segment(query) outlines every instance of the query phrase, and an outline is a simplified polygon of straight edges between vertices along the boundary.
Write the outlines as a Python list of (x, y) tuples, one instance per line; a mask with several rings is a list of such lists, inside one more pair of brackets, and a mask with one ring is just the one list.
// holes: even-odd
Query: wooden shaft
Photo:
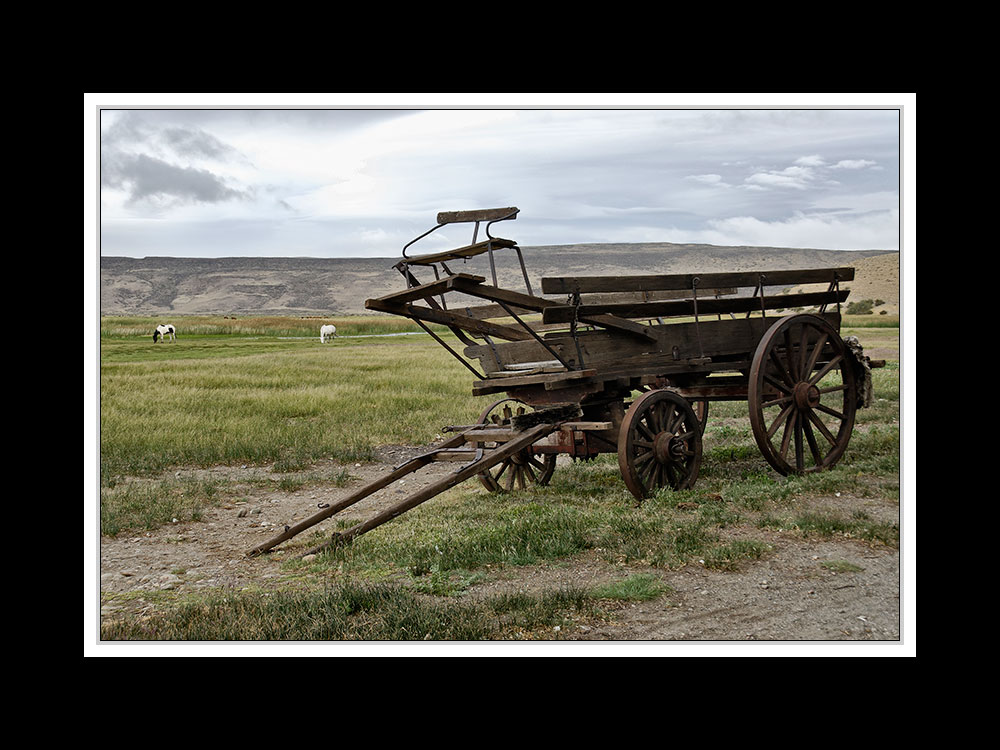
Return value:
[[(267, 551), (298, 534), (354, 504), (401, 478), (421, 468), (433, 460), (431, 453), (413, 458), (400, 466), (390, 473), (364, 486), (348, 496), (313, 515), (291, 526), (287, 526), (284, 531), (249, 551), (246, 556), (255, 556)], [(464, 435), (457, 435), (436, 448), (438, 449), (454, 447), (465, 443)]]
[(535, 426), (516, 439), (509, 442), (485, 455), (482, 459), (473, 462), (454, 473), (430, 485), (408, 497), (396, 505), (387, 509), (365, 522), (352, 527), (344, 532), (334, 535), (332, 540), (305, 552), (302, 556), (313, 554), (338, 544), (346, 543), (356, 537), (379, 526), (471, 477), (483, 472), (521, 450), (527, 447), (556, 429), (557, 425), (547, 423)]

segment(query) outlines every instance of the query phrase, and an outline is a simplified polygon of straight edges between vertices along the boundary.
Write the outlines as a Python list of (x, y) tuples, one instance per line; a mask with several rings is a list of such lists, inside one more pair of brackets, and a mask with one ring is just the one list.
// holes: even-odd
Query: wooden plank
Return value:
[[(489, 304), (491, 305), (454, 307), (452, 309), (459, 311), (469, 317), (477, 319), (510, 318), (509, 314), (500, 304)], [(514, 313), (520, 316), (527, 314), (531, 314), (536, 311), (514, 306), (508, 306)]]
[(451, 288), (452, 278), (461, 277), (473, 283), (481, 283), (485, 281), (485, 277), (469, 274), (461, 273), (431, 282), (422, 284), (402, 291), (383, 296), (380, 300), (389, 304), (401, 304), (442, 294)]
[(473, 257), (479, 255), (487, 251), (492, 243), (493, 250), (516, 247), (516, 242), (508, 239), (496, 238), (496, 239), (484, 241), (452, 250), (433, 254), (414, 256), (405, 259), (405, 263), (409, 265), (424, 266), (431, 265), (438, 262)]
[(515, 215), (509, 217), (510, 220), (515, 220), (519, 209), (516, 207), (456, 211), (444, 212), (440, 212), (436, 215), (438, 224), (442, 224), (487, 221), (491, 221), (502, 219), (512, 213)]
[[(543, 322), (548, 323), (564, 323), (572, 320), (575, 316), (580, 319), (594, 317), (600, 314), (610, 314), (624, 318), (644, 318), (694, 315), (695, 300), (679, 300), (643, 303), (631, 303), (571, 306), (567, 305), (552, 306), (543, 310)], [(846, 300), (850, 290), (843, 289), (838, 291), (766, 296), (762, 297), (743, 297), (719, 299), (697, 299), (697, 308), (699, 315), (751, 312), (762, 309), (781, 309), (838, 303)]]
[(583, 421), (580, 422), (568, 422), (560, 425), (560, 430), (568, 431), (581, 430), (605, 430), (613, 428), (613, 422)]
[(532, 340), (532, 336), (522, 329), (504, 325), (477, 320), (448, 310), (441, 310), (407, 304), (402, 305), (386, 303), (378, 299), (368, 299), (365, 304), (366, 308), (379, 311), (386, 312), (427, 322), (437, 323), (466, 330), (470, 332), (483, 334), (510, 341), (521, 341)]
[[(689, 360), (703, 355), (717, 358), (748, 357), (755, 349), (762, 335), (778, 318), (755, 317), (719, 320), (709, 319), (696, 324), (692, 322), (679, 322), (652, 326), (659, 338), (655, 343), (606, 331), (580, 332), (578, 339), (585, 366), (602, 370), (624, 359), (650, 354), (676, 354), (678, 360)], [(549, 356), (537, 341), (499, 342), (495, 348), (501, 366), (506, 367), (522, 362), (538, 361)], [(546, 343), (558, 352), (563, 359), (575, 365), (578, 357), (573, 339), (567, 335), (546, 337)], [(493, 350), (484, 344), (465, 347), (465, 356), (479, 360), (483, 371), (488, 374), (497, 366), (493, 361)], [(837, 312), (827, 312), (820, 316), (839, 331), (841, 318)]]
[[(488, 285), (473, 284), (463, 280), (456, 280), (455, 289), (469, 295), (502, 302), (535, 311), (544, 311), (550, 308), (560, 306), (558, 302), (541, 298)], [(597, 314), (580, 321), (618, 330), (652, 340), (655, 336), (648, 327), (633, 322), (613, 315)]]
[(832, 282), (837, 275), (840, 281), (850, 281), (854, 279), (854, 268), (850, 267), (838, 268), (708, 273), (700, 274), (646, 275), (575, 277), (548, 277), (542, 279), (542, 291), (546, 294), (561, 294), (626, 291), (646, 291), (691, 289), (694, 279), (698, 278), (698, 287), (756, 287), (763, 274), (765, 286), (787, 286), (809, 283)]
[[(628, 292), (598, 293), (589, 293), (582, 297), (581, 302), (587, 304), (645, 302), (691, 298), (692, 293), (690, 288), (677, 290), (663, 290)], [(736, 295), (738, 291), (737, 287), (698, 288), (698, 298), (711, 298), (717, 296)]]
[(585, 369), (559, 372), (497, 378), (496, 380), (474, 382), (474, 387), (485, 387), (488, 383), (491, 387), (495, 383), (500, 383), (505, 387), (514, 387), (524, 385), (530, 385), (568, 380), (575, 380), (590, 377), (596, 374), (596, 369)]
[(451, 449), (443, 449), (435, 452), (432, 456), (433, 462), (442, 462), (455, 461), (468, 462), (477, 459), (477, 451), (473, 449), (464, 449), (455, 448)]

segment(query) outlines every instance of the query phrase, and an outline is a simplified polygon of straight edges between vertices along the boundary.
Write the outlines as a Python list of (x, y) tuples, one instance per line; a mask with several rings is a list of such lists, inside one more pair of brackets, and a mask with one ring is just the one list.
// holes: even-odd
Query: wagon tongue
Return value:
[(283, 532), (249, 551), (248, 556), (261, 554), (402, 478), (434, 462), (445, 461), (461, 462), (459, 468), (364, 522), (356, 525), (341, 533), (334, 533), (329, 541), (300, 555), (312, 554), (348, 542), (355, 537), (391, 520), (463, 481), (483, 473), (523, 451), (559, 428), (561, 423), (577, 418), (582, 412), (578, 403), (553, 407), (515, 417), (510, 429), (499, 435), (492, 434), (489, 441), (483, 442), (482, 429), (491, 425), (479, 425), (462, 428), (461, 432), (430, 451), (412, 458), (392, 471), (293, 526), (286, 526)]

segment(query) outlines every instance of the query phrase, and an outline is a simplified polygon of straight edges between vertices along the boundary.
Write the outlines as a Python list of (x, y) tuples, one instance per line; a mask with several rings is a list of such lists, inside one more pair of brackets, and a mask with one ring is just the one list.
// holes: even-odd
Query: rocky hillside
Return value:
[[(100, 259), (101, 315), (217, 314), (222, 315), (338, 315), (364, 313), (364, 300), (403, 289), (403, 278), (392, 267), (399, 258), (224, 258), (210, 259), (157, 257), (145, 258), (106, 257)], [(850, 299), (882, 299), (890, 312), (899, 310), (899, 253), (883, 251), (849, 251), (647, 243), (524, 247), (522, 251), (534, 293), (539, 294), (542, 276), (677, 273), (855, 266), (857, 274)], [(499, 286), (523, 291), (524, 283), (514, 252), (502, 249), (496, 253)], [(450, 265), (453, 272), (476, 273), (492, 279), (486, 255)], [(433, 280), (432, 270), (414, 269), (421, 282)]]

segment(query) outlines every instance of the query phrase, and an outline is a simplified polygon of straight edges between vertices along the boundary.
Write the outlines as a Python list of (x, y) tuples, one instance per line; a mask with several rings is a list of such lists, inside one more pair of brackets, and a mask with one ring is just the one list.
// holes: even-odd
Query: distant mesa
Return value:
[[(403, 278), (392, 267), (398, 258), (232, 258), (105, 257), (100, 260), (101, 315), (218, 315), (231, 318), (252, 315), (319, 316), (365, 314), (364, 301), (404, 288)], [(665, 243), (592, 244), (522, 247), (532, 289), (538, 293), (541, 278), (550, 276), (679, 273), (855, 266), (857, 270), (851, 297), (878, 299), (899, 308), (899, 253), (891, 250), (842, 251), (761, 247), (734, 247)], [(524, 282), (514, 253), (499, 251), (496, 255), (499, 286), (523, 291)], [(460, 264), (450, 270), (491, 277), (487, 256), (483, 255)], [(417, 274), (420, 281), (432, 281), (432, 274), (423, 268), (426, 279)]]

